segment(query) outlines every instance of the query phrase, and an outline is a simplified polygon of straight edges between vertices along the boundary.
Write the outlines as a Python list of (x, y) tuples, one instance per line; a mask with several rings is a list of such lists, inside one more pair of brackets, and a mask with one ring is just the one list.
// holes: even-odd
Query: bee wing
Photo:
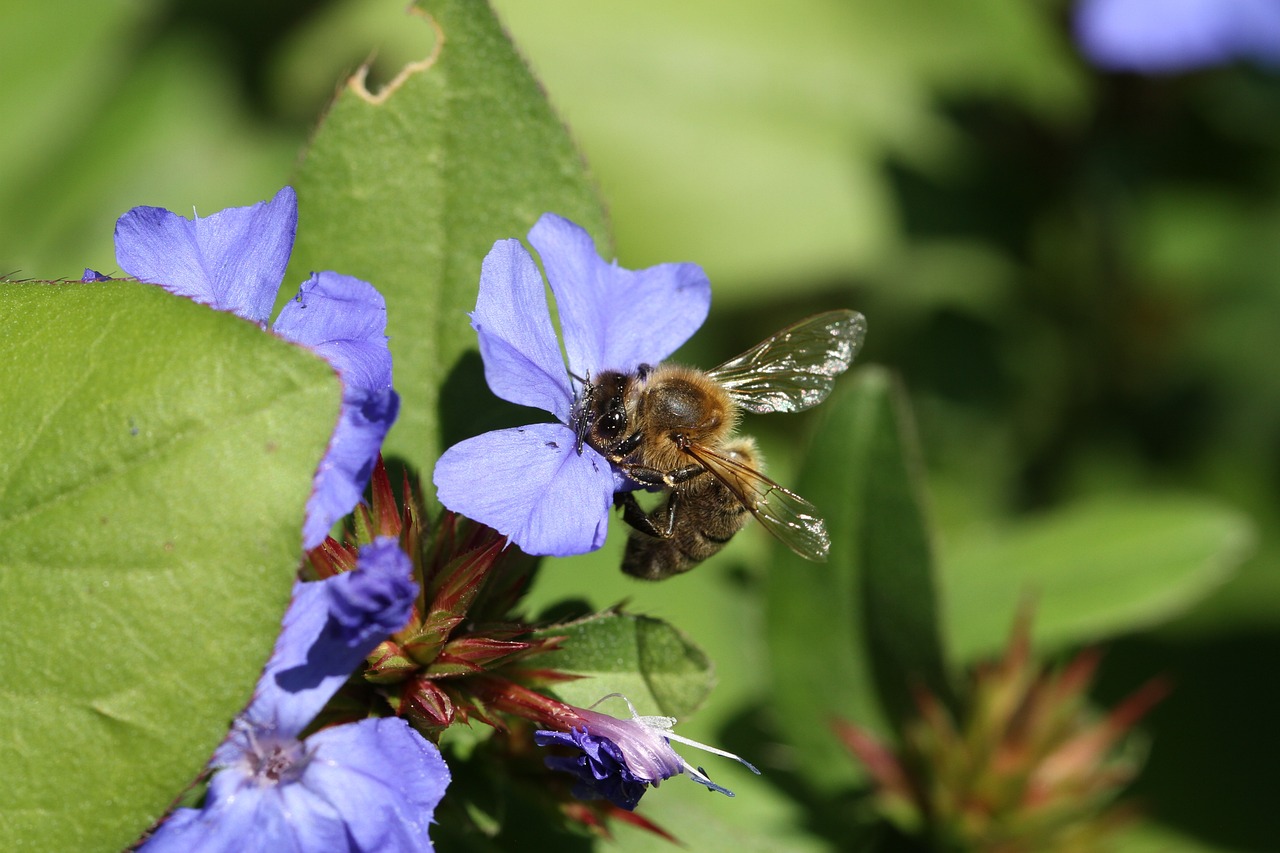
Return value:
[(693, 444), (684, 450), (728, 488), (746, 509), (773, 535), (800, 556), (816, 562), (825, 562), (831, 544), (824, 521), (812, 504), (749, 466), (719, 453), (705, 446)]
[(850, 310), (837, 310), (812, 316), (785, 328), (750, 349), (710, 371), (710, 376), (725, 388), (742, 408), (757, 414), (800, 411), (821, 403), (830, 393), (836, 377), (847, 369), (862, 345), (866, 330), (866, 320), (860, 313)]

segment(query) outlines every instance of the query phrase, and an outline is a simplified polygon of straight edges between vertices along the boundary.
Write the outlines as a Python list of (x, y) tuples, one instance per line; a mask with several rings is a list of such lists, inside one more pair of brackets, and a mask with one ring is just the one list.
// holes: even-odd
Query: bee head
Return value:
[(625, 398), (628, 376), (616, 371), (601, 372), (593, 381), (587, 383), (576, 414), (575, 430), (578, 435), (579, 445), (584, 442), (607, 454), (628, 436), (628, 421)]

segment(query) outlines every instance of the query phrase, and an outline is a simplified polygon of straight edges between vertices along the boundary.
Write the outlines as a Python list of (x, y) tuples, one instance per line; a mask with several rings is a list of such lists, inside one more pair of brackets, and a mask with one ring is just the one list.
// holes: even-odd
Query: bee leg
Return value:
[(632, 480), (647, 488), (658, 488), (666, 486), (665, 473), (651, 467), (632, 464), (623, 463), (619, 466), (625, 475)]
[(700, 474), (705, 473), (706, 469), (699, 464), (693, 464), (670, 471), (661, 471), (655, 468), (634, 464), (624, 463), (619, 466), (629, 478), (642, 485), (649, 488), (661, 487), (670, 489), (687, 482)]
[(615, 504), (623, 510), (623, 520), (636, 530), (653, 537), (661, 539), (670, 539), (674, 534), (678, 503), (677, 493), (673, 492), (664, 503), (652, 513), (646, 513), (636, 500), (633, 492), (615, 494)]
[(609, 456), (612, 462), (620, 462), (639, 447), (643, 439), (643, 432), (637, 430), (613, 448)]
[(673, 487), (685, 483), (707, 470), (700, 464), (695, 463), (672, 471), (667, 472), (664, 476), (664, 480), (667, 485)]

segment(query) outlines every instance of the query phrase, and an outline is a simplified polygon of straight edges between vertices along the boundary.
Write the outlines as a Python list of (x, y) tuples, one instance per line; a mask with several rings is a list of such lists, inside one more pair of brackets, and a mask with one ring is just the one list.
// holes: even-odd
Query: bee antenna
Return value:
[(576, 435), (575, 450), (580, 457), (589, 427), (589, 420), (586, 410), (589, 406), (594, 392), (594, 387), (590, 380), (590, 372), (585, 378), (578, 375), (571, 370), (567, 370), (570, 377), (582, 385), (586, 393), (581, 397), (575, 392), (571, 416), (570, 425)]

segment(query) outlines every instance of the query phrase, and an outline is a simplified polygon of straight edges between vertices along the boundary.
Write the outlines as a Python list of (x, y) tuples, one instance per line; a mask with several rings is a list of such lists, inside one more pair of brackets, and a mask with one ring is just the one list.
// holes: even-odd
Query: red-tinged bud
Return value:
[(427, 617), (428, 624), (412, 636), (407, 639), (403, 646), (404, 653), (422, 668), (430, 667), (436, 660), (453, 630), (462, 620), (458, 618), (441, 619), (439, 614), (433, 613)]
[(327, 537), (321, 544), (307, 553), (307, 557), (316, 579), (325, 579), (341, 573), (355, 570), (358, 548), (340, 543), (331, 537)]
[(435, 572), (429, 595), (431, 611), (458, 616), (466, 614), (481, 590), (483, 583), (488, 577), (503, 549), (502, 543), (495, 538), (451, 560)]
[(1042, 667), (1031, 653), (1029, 614), (1022, 613), (1002, 659), (975, 668), (967, 692), (967, 706), (955, 718), (938, 698), (917, 690), (918, 717), (900, 725), (901, 742), (895, 751), (852, 723), (836, 723), (837, 733), (877, 782), (877, 802), (885, 816), (909, 833), (922, 833), (942, 849), (999, 850), (1008, 853), (1054, 853), (1105, 850), (1107, 840), (1132, 814), (1114, 803), (1120, 791), (1136, 774), (1140, 765), (1124, 741), (1134, 725), (1168, 690), (1163, 681), (1150, 682), (1108, 714), (1092, 712), (1087, 697), (1101, 656), (1094, 649), (1083, 652), (1058, 669)]
[[(379, 455), (370, 481), (370, 524), (374, 536), (384, 536), (399, 537), (403, 528), (403, 520), (381, 455)], [(414, 501), (406, 501), (406, 511), (412, 510), (416, 505)], [(406, 471), (405, 476), (405, 495), (412, 494), (408, 488), (408, 476)]]
[(367, 657), (360, 694), (410, 722), (420, 732), (433, 740), (449, 725), (479, 721), (506, 733), (514, 717), (526, 717), (542, 727), (564, 731), (583, 720), (580, 713), (531, 689), (531, 685), (553, 684), (572, 677), (544, 667), (521, 671), (517, 665), (532, 655), (552, 651), (564, 641), (563, 636), (531, 637), (534, 627), (515, 620), (512, 613), (535, 569), (537, 560), (508, 545), (506, 538), (492, 529), (445, 510), (424, 540), (415, 490), (405, 476), (403, 508), (399, 508), (384, 465), (378, 460), (371, 478), (369, 504), (357, 508), (344, 542), (328, 539), (308, 555), (316, 577), (331, 577), (354, 568), (358, 548), (372, 537), (397, 537), (402, 550), (414, 560), (413, 574), (419, 590), (408, 621)]
[(579, 720), (575, 708), (550, 698), (508, 679), (492, 676), (483, 676), (473, 680), (471, 685), (472, 693), (488, 706), (495, 710), (531, 721), (541, 728), (553, 728), (566, 730)]
[(516, 666), (508, 666), (503, 668), (503, 674), (523, 684), (535, 686), (549, 686), (562, 683), (579, 680), (588, 676), (544, 668), (527, 668)]
[(625, 810), (606, 800), (596, 802), (603, 803), (599, 808), (604, 817), (618, 820), (661, 837), (674, 845), (680, 845), (680, 841), (674, 836), (657, 824), (632, 811)]
[(892, 750), (869, 732), (847, 721), (835, 721), (833, 726), (841, 740), (854, 756), (858, 758), (876, 782), (881, 792), (908, 799), (914, 797), (908, 773)]
[(419, 664), (409, 656), (399, 644), (389, 640), (382, 643), (367, 659), (366, 680), (374, 684), (392, 684), (401, 682), (411, 677), (419, 671)]
[(438, 677), (452, 675), (462, 675), (482, 672), (529, 650), (535, 644), (522, 642), (503, 641), (479, 637), (468, 637), (452, 641), (446, 645), (434, 662), (428, 669), (428, 674)]
[(605, 799), (589, 801), (571, 800), (562, 801), (560, 807), (563, 814), (571, 821), (585, 827), (593, 833), (607, 840), (614, 839), (608, 828), (609, 820), (617, 820), (658, 836), (673, 845), (681, 846), (679, 839), (657, 824), (633, 811), (626, 810)]
[(414, 727), (428, 736), (443, 730), (453, 723), (458, 712), (456, 704), (447, 692), (433, 681), (421, 679), (415, 679), (404, 684), (397, 695), (398, 700), (397, 715), (407, 718)]

